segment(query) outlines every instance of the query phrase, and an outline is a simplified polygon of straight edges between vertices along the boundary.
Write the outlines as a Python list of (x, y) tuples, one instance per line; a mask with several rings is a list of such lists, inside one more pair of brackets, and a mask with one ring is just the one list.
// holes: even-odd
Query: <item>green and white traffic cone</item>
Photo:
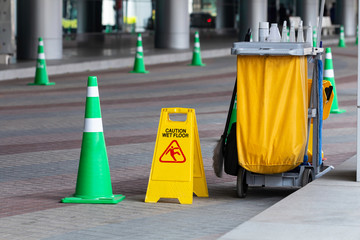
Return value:
[(355, 45), (358, 45), (358, 27), (357, 25), (356, 36), (356, 40)]
[(314, 27), (313, 34), (313, 47), (317, 47), (317, 31)]
[(326, 48), (325, 60), (324, 75), (324, 80), (326, 80), (330, 81), (330, 82), (333, 87), (334, 96), (333, 101), (331, 107), (330, 113), (333, 113), (338, 114), (346, 112), (346, 110), (343, 110), (339, 109), (337, 97), (337, 93), (336, 89), (334, 73), (332, 58), (331, 48)]
[(49, 82), (48, 74), (47, 74), (45, 57), (44, 48), (44, 43), (42, 38), (39, 38), (38, 41), (39, 41), (38, 46), (38, 54), (36, 68), (35, 78), (34, 83), (30, 83), (27, 85), (55, 85), (55, 83), (53, 82)]
[(142, 42), (142, 38), (140, 33), (139, 32), (137, 42), (137, 46), (135, 58), (133, 70), (129, 72), (132, 73), (149, 73), (149, 71), (146, 71), (144, 61), (143, 49)]
[(191, 66), (206, 66), (206, 64), (203, 64), (202, 61), (201, 57), (200, 46), (199, 33), (197, 32), (195, 32), (194, 45), (192, 61), (192, 63), (188, 65)]
[(340, 34), (338, 47), (344, 48), (346, 47), (345, 38), (344, 28), (342, 25), (340, 28)]
[(98, 87), (96, 76), (90, 76), (88, 79), (88, 83), (86, 103), (84, 128), (79, 165), (76, 188), (75, 194), (71, 196), (62, 199), (62, 203), (72, 203), (115, 204), (123, 200), (126, 197), (122, 195), (113, 195), (109, 166), (103, 130)]
[(230, 133), (231, 128), (234, 122), (235, 124), (237, 120), (237, 96), (235, 96), (234, 104), (233, 107), (232, 112), (230, 117), (229, 126), (227, 132), (227, 137)]

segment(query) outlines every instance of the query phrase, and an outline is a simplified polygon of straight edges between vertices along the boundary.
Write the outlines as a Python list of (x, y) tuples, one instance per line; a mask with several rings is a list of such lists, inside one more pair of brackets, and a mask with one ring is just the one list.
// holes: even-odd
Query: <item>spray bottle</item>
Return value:
[(285, 42), (289, 41), (287, 39), (287, 21), (285, 21), (283, 22), (282, 31), (282, 35), (281, 42)]
[(300, 21), (299, 24), (298, 29), (297, 42), (304, 42), (303, 27), (303, 21)]
[(294, 23), (295, 22), (291, 21), (290, 28), (290, 35), (289, 42), (296, 42), (295, 31)]

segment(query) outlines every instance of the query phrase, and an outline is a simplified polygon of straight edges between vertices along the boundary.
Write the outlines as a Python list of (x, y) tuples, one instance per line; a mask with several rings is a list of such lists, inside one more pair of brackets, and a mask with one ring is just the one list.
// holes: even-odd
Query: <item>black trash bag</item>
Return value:
[(226, 143), (224, 149), (224, 167), (225, 173), (229, 174), (230, 175), (237, 176), (239, 167), (238, 158), (237, 146), (236, 133), (236, 122), (232, 124), (230, 132), (228, 136), (227, 137)]

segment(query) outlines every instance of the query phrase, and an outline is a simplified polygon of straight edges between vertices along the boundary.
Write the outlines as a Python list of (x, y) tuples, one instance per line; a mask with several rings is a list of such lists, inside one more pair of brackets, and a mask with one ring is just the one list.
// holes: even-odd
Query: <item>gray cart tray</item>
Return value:
[(313, 48), (311, 44), (309, 43), (272, 42), (234, 42), (231, 51), (231, 55), (264, 55), (287, 56), (302, 56), (315, 55), (319, 52), (321, 52), (324, 50), (321, 48)]

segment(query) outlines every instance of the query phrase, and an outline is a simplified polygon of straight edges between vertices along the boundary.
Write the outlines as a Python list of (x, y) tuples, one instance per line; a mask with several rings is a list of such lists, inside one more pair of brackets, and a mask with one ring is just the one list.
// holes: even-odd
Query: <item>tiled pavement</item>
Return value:
[[(33, 79), (23, 79), (0, 82), (0, 239), (100, 239), (187, 239), (215, 239), (292, 193), (295, 189), (250, 188), (247, 199), (237, 199), (235, 191), (235, 178), (228, 176), (216, 178), (212, 170), (212, 150), (222, 131), (235, 77), (235, 56), (207, 59), (207, 67), (201, 68), (188, 67), (185, 63), (155, 65), (150, 68), (151, 73), (145, 75), (127, 74), (128, 69), (93, 73), (75, 74), (52, 77), (56, 85), (47, 87), (25, 86)], [(165, 201), (155, 204), (145, 204), (144, 201), (161, 107), (195, 107), (197, 118), (202, 152), (210, 198), (195, 198), (193, 205), (181, 205), (174, 201)], [(114, 194), (125, 194), (127, 199), (116, 205), (80, 205), (59, 203), (60, 199), (74, 193), (82, 133), (87, 78), (90, 74), (98, 76), (103, 121)], [(348, 110), (343, 115), (331, 115), (324, 123), (323, 146), (328, 165), (337, 165), (354, 155), (356, 150), (356, 85), (357, 62), (356, 47), (344, 49), (333, 48), (336, 82), (340, 107)]]

